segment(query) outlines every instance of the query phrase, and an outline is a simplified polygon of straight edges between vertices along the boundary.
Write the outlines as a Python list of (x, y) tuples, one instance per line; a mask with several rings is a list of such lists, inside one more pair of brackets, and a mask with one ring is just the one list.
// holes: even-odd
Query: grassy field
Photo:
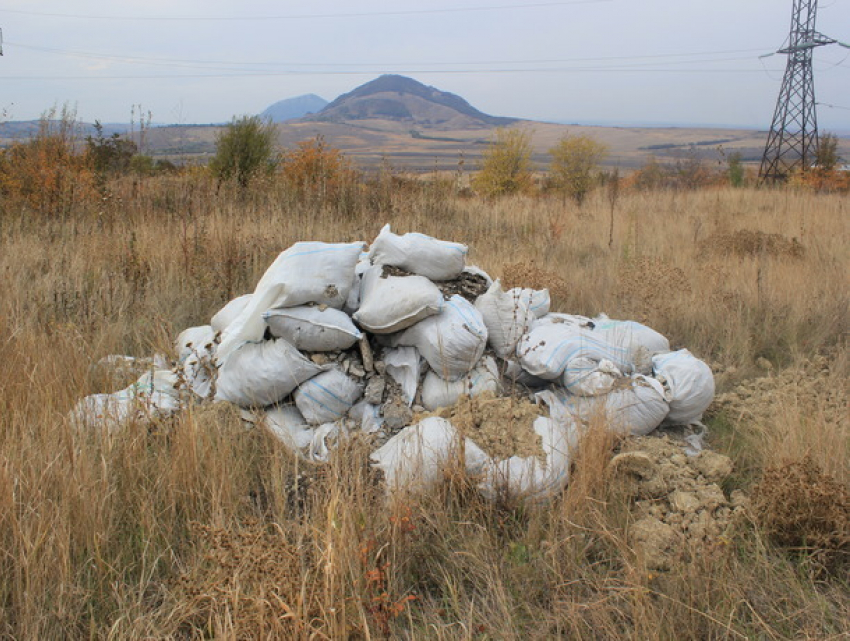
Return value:
[[(847, 197), (789, 190), (622, 191), (614, 201), (598, 190), (579, 208), (558, 198), (514, 197), (491, 202), (455, 195), (450, 183), (380, 182), (333, 203), (297, 198), (273, 184), (245, 193), (231, 192), (198, 175), (113, 181), (98, 201), (47, 218), (7, 201), (0, 206), (0, 637), (23, 639), (105, 638), (482, 639), (841, 639), (850, 627), (850, 498), (850, 428), (848, 424), (850, 223)], [(669, 571), (650, 571), (631, 543), (629, 510), (604, 471), (616, 444), (595, 431), (581, 446), (568, 490), (545, 506), (486, 503), (461, 474), (449, 472), (441, 489), (427, 496), (387, 502), (361, 439), (343, 444), (325, 468), (308, 467), (262, 430), (246, 430), (233, 410), (202, 405), (152, 427), (134, 425), (114, 436), (74, 433), (66, 415), (80, 397), (126, 386), (96, 363), (107, 354), (173, 354), (172, 340), (182, 328), (203, 324), (231, 297), (248, 292), (277, 254), (296, 240), (370, 241), (387, 221), (399, 233), (413, 230), (469, 244), (471, 263), (529, 286), (549, 286), (557, 311), (642, 320), (713, 365), (719, 394), (708, 421), (710, 446), (732, 457), (736, 467), (723, 490), (759, 491), (763, 517), (744, 519), (717, 545), (685, 549)], [(812, 505), (826, 506), (830, 521), (794, 519)]]

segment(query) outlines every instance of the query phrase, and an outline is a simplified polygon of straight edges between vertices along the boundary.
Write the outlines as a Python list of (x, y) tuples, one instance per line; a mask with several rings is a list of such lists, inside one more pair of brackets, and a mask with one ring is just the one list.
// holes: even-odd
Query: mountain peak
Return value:
[(343, 121), (377, 119), (400, 121), (423, 127), (444, 129), (481, 128), (511, 124), (515, 119), (490, 116), (476, 109), (460, 96), (431, 87), (409, 77), (388, 73), (368, 82), (337, 98), (310, 119), (339, 122)]
[(266, 108), (260, 115), (264, 118), (269, 118), (274, 122), (282, 122), (298, 118), (321, 111), (329, 102), (316, 95), (311, 93), (279, 101)]

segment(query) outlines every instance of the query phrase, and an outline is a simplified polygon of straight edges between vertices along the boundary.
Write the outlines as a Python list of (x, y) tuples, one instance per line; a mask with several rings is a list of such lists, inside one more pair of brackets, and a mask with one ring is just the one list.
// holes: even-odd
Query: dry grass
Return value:
[[(383, 222), (470, 244), (472, 261), (492, 273), (521, 280), (516, 264), (534, 264), (539, 276), (559, 285), (553, 308), (574, 313), (641, 319), (719, 368), (724, 393), (758, 375), (771, 381), (821, 356), (830, 364), (824, 385), (846, 388), (849, 236), (846, 198), (789, 191), (729, 190), (623, 193), (616, 207), (613, 246), (609, 249), (609, 203), (596, 193), (579, 210), (560, 201), (516, 197), (494, 202), (457, 198), (439, 183), (375, 193), (362, 189), (329, 203), (307, 204), (273, 185), (244, 195), (219, 192), (199, 178), (171, 177), (139, 182), (128, 179), (109, 185), (109, 198), (57, 220), (0, 202), (0, 595), (0, 638), (416, 638), (461, 639), (636, 638), (640, 639), (841, 638), (850, 619), (847, 577), (818, 578), (772, 542), (757, 523), (662, 574), (647, 572), (626, 536), (630, 512), (604, 481), (613, 442), (600, 431), (584, 442), (567, 491), (547, 506), (492, 505), (484, 501), (456, 474), (439, 491), (415, 501), (386, 504), (362, 443), (345, 444), (327, 468), (304, 467), (264, 432), (245, 429), (236, 416), (199, 410), (149, 428), (135, 425), (115, 436), (73, 433), (65, 416), (80, 396), (113, 389), (96, 362), (106, 354), (170, 352), (172, 338), (184, 327), (205, 323), (228, 298), (248, 291), (278, 252), (296, 240), (345, 241), (374, 238)], [(831, 482), (846, 489), (850, 442), (843, 396), (811, 393), (787, 388), (759, 415), (746, 413), (747, 401), (719, 405), (711, 424), (713, 444), (734, 457), (741, 471), (727, 483), (746, 488), (778, 455), (798, 461), (807, 454)], [(702, 241), (744, 230), (797, 238), (805, 254), (704, 252)]]

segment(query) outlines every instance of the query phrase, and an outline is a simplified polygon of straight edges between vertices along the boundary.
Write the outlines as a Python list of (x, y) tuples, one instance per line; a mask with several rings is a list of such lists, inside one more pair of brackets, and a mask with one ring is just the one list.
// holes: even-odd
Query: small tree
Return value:
[(567, 136), (561, 138), (556, 146), (549, 150), (552, 160), (550, 167), (550, 176), (554, 187), (575, 200), (580, 206), (598, 179), (598, 165), (607, 153), (607, 149), (605, 145), (587, 136)]
[(727, 174), (730, 185), (737, 188), (743, 186), (744, 180), (744, 168), (742, 162), (742, 156), (740, 152), (733, 152), (727, 156)]
[(246, 188), (250, 182), (258, 173), (271, 171), (275, 165), (275, 150), (276, 128), (273, 122), (259, 118), (259, 116), (245, 116), (235, 118), (216, 138), (216, 154), (210, 162), (209, 167), (220, 183), (227, 180), (235, 179), (240, 188)]
[(532, 151), (530, 132), (525, 130), (497, 128), (493, 140), (485, 151), (481, 169), (472, 181), (473, 187), (489, 198), (530, 191), (533, 184), (531, 155)]
[(836, 169), (840, 160), (838, 152), (838, 139), (836, 135), (829, 133), (824, 133), (819, 137), (817, 155), (816, 153), (815, 164), (816, 168), (825, 172), (831, 172)]
[(94, 125), (96, 132), (96, 136), (87, 135), (86, 140), (87, 150), (93, 164), (95, 171), (102, 175), (110, 173), (117, 174), (126, 172), (130, 167), (131, 161), (138, 150), (137, 145), (130, 140), (122, 138), (116, 133), (109, 137), (104, 137), (102, 124), (96, 120)]

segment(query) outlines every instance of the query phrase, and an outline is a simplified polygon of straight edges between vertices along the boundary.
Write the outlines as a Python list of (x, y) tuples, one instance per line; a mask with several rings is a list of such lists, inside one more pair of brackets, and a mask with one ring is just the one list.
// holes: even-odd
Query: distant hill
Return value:
[(307, 94), (279, 101), (266, 108), (260, 115), (264, 118), (271, 118), (272, 121), (277, 123), (300, 118), (309, 114), (319, 113), (329, 102), (314, 94)]
[(335, 99), (318, 113), (305, 119), (329, 122), (342, 122), (362, 120), (390, 120), (427, 128), (452, 129), (487, 128), (512, 124), (517, 119), (491, 116), (476, 109), (461, 97), (423, 84), (410, 78), (398, 75), (383, 75)]

